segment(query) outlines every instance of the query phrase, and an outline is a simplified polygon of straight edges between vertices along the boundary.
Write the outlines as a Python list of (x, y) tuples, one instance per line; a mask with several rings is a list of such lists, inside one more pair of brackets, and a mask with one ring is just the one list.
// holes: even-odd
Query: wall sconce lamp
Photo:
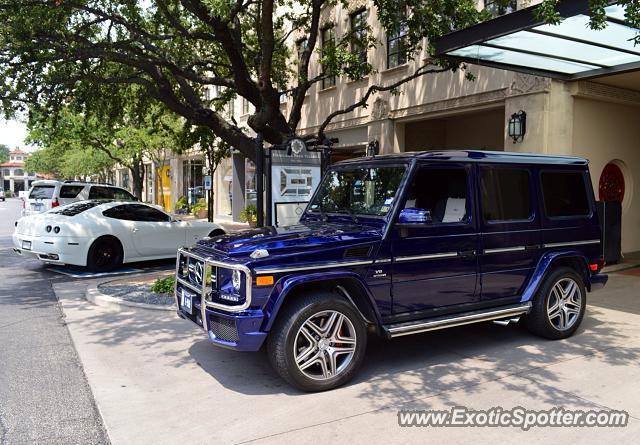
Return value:
[(516, 113), (512, 114), (508, 122), (508, 135), (512, 138), (514, 143), (518, 142), (523, 140), (526, 133), (526, 111), (521, 110)]

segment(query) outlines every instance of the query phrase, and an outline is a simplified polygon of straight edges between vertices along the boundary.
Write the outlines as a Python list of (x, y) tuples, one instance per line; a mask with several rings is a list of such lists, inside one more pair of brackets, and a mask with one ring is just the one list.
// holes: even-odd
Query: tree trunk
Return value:
[(135, 159), (132, 165), (129, 170), (130, 170), (132, 178), (132, 191), (135, 197), (140, 201), (142, 201), (142, 192), (144, 183), (144, 179), (145, 171), (143, 163), (141, 159)]

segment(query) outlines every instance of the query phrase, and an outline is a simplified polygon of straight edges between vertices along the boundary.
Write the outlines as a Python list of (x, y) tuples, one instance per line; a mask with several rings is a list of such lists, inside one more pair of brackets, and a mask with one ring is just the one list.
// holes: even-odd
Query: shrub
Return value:
[(244, 222), (248, 222), (255, 221), (256, 219), (257, 213), (257, 209), (254, 205), (250, 205), (245, 207), (245, 209), (241, 212), (239, 216), (241, 221)]
[(191, 212), (194, 216), (198, 216), (202, 213), (205, 217), (208, 209), (207, 203), (205, 198), (200, 198), (196, 204), (192, 207)]
[(183, 210), (188, 209), (188, 200), (186, 196), (182, 196), (176, 201), (175, 206), (175, 210)]
[(158, 278), (151, 287), (151, 291), (158, 294), (169, 294), (174, 292), (175, 286), (175, 276), (169, 276), (164, 278)]
[(5, 198), (12, 198), (14, 197), (14, 193), (10, 190), (6, 190), (5, 193)]

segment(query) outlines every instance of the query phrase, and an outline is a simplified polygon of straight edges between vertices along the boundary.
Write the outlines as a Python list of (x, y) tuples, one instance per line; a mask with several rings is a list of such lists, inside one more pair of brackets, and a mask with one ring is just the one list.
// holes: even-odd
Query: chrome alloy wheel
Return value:
[(353, 359), (356, 350), (357, 338), (354, 326), (349, 318), (340, 312), (333, 310), (329, 310), (316, 313), (307, 319), (300, 327), (294, 341), (294, 357), (297, 367), (306, 377), (316, 380), (324, 380), (332, 378), (344, 372)]
[(564, 331), (570, 329), (579, 318), (582, 307), (582, 295), (579, 285), (571, 278), (562, 278), (554, 284), (551, 290), (547, 304), (547, 315), (551, 324), (560, 331)]

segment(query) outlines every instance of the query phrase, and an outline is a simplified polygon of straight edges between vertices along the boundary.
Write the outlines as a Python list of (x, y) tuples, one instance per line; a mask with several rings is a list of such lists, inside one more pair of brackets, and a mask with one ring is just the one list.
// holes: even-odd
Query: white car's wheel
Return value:
[(116, 237), (105, 236), (94, 241), (89, 250), (87, 258), (87, 267), (94, 272), (102, 272), (111, 271), (122, 263), (123, 255), (122, 246)]

